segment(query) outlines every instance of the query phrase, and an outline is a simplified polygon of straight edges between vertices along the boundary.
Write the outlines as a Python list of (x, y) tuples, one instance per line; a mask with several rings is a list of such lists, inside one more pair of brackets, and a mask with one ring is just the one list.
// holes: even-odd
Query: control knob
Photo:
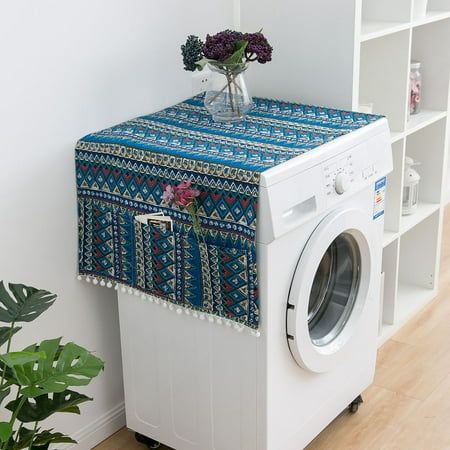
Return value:
[(335, 179), (335, 190), (337, 194), (341, 195), (349, 189), (350, 185), (350, 178), (348, 174), (344, 172), (339, 172), (341, 173), (338, 173)]

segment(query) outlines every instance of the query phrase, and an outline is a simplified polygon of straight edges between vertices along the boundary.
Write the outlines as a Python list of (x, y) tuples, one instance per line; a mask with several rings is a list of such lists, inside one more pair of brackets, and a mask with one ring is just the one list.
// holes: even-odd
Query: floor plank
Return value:
[[(447, 208), (444, 220), (441, 273), (439, 295), (426, 309), (408, 324), (379, 350), (375, 382), (364, 394), (364, 403), (356, 415), (343, 413), (320, 434), (307, 448), (307, 450), (450, 450), (450, 208)], [(144, 446), (135, 442), (133, 432), (123, 429), (95, 448), (97, 450), (145, 450)], [(160, 449), (167, 450), (167, 446)]]

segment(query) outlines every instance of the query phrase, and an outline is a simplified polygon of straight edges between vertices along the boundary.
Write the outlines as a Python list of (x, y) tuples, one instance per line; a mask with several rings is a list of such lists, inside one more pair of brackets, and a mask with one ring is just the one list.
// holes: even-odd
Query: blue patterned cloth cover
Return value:
[[(204, 108), (202, 96), (197, 96), (159, 112), (132, 120), (82, 138), (76, 145), (76, 169), (79, 222), (79, 273), (128, 286), (178, 305), (231, 320), (256, 330), (259, 324), (259, 310), (256, 244), (256, 229), (259, 179), (261, 172), (310, 151), (340, 136), (351, 132), (379, 119), (377, 116), (259, 98), (254, 99), (255, 107), (243, 122), (235, 123), (216, 123)], [(189, 178), (201, 193), (199, 200), (199, 215), (205, 234), (205, 243), (198, 242), (187, 213), (161, 205), (161, 197), (166, 184), (176, 184)], [(134, 220), (134, 216), (162, 211), (174, 220), (173, 233), (152, 225), (145, 225)]]

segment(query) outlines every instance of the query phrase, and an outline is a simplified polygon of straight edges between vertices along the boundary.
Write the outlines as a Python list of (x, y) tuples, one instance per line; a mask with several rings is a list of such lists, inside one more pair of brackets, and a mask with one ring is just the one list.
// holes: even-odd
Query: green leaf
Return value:
[[(30, 447), (35, 431), (33, 430), (28, 429), (22, 426), (19, 430), (18, 435), (15, 439), (16, 441), (11, 446), (7, 445), (6, 450), (14, 450), (27, 449)], [(36, 431), (37, 432), (39, 431), (39, 427)]]
[(4, 442), (8, 441), (11, 436), (13, 432), (13, 430), (11, 424), (8, 422), (0, 422), (0, 442), (4, 443)]
[(51, 444), (64, 443), (78, 443), (68, 436), (58, 432), (51, 432), (54, 430), (50, 429), (51, 430), (45, 430), (36, 434), (33, 440), (32, 447), (30, 448), (34, 449), (35, 448), (40, 450), (47, 447), (44, 446)]
[(0, 327), (0, 347), (4, 344), (9, 340), (10, 336), (12, 336), (16, 333), (22, 328), (20, 327), (13, 327), (15, 328), (7, 327)]
[(203, 70), (206, 65), (207, 64), (211, 62), (216, 62), (213, 60), (211, 60), (205, 57), (203, 57), (203, 58), (196, 62), (195, 64), (196, 64), (199, 71)]
[(6, 289), (3, 280), (0, 283), (0, 322), (12, 323), (13, 322), (30, 322), (39, 316), (49, 308), (55, 302), (56, 295), (49, 292), (20, 284), (9, 284), (8, 287), (10, 292)]
[(0, 355), (0, 361), (1, 361), (14, 370), (18, 366), (22, 366), (26, 364), (33, 363), (37, 361), (46, 359), (46, 355), (45, 352), (39, 351), (33, 351), (35, 352), (27, 351), (20, 352), (12, 352)]
[(56, 339), (43, 341), (41, 344), (29, 347), (24, 350), (26, 352), (40, 351), (45, 353), (47, 357), (45, 360), (40, 359), (37, 363), (33, 362), (13, 367), (15, 379), (22, 388), (20, 394), (28, 398), (42, 395), (54, 392), (62, 392), (72, 386), (81, 386), (89, 384), (92, 379), (98, 375), (104, 366), (104, 362), (85, 349), (73, 343), (69, 343), (60, 348), (60, 342), (61, 338)]
[(31, 448), (33, 450), (44, 450), (49, 448), (50, 444), (67, 443), (77, 443), (76, 441), (70, 438), (70, 437), (58, 432), (53, 432), (53, 429), (41, 431), (40, 427), (36, 431), (28, 429), (23, 426), (19, 429), (18, 437), (11, 447), (8, 445), (5, 450), (18, 450)]
[[(17, 417), (19, 421), (26, 423), (42, 421), (56, 413), (75, 413), (79, 415), (80, 411), (77, 405), (93, 400), (89, 397), (70, 390), (66, 390), (60, 393), (56, 393), (51, 396), (47, 394), (39, 396), (33, 399), (35, 401), (26, 400), (22, 406)], [(22, 398), (20, 397), (6, 404), (6, 410), (15, 411)]]
[(243, 59), (248, 42), (246, 41), (237, 41), (235, 44), (235, 51), (230, 57), (223, 61), (223, 64), (227, 65), (232, 65), (241, 63)]
[(10, 388), (8, 387), (9, 388), (4, 388), (0, 390), (0, 405), (6, 397), (10, 394)]

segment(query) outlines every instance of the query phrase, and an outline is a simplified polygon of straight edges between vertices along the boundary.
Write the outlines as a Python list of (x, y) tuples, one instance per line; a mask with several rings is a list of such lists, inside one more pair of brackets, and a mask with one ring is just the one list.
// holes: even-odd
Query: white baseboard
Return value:
[(79, 443), (77, 444), (57, 447), (66, 450), (76, 449), (77, 450), (90, 450), (104, 440), (125, 426), (125, 407), (123, 402), (122, 402), (96, 420), (75, 433), (71, 434), (71, 437)]

